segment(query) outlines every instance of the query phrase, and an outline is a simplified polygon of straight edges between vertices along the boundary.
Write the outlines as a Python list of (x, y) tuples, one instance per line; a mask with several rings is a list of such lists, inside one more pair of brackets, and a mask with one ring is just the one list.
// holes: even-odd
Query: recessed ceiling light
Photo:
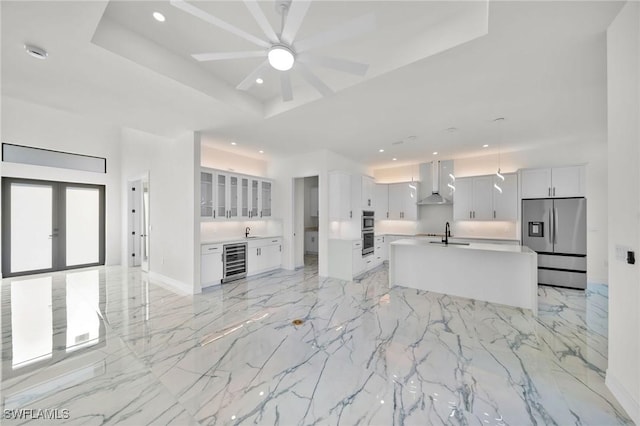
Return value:
[(434, 150), (433, 155), (438, 155), (438, 153), (439, 152), (435, 151)]
[(264, 80), (262, 78), (258, 77), (259, 78), (255, 78), (257, 79), (255, 80), (257, 84), (263, 84)]
[(485, 144), (481, 147), (486, 148), (490, 145), (486, 144)]
[(499, 117), (497, 119), (496, 117), (493, 121), (495, 122), (496, 121), (502, 121), (506, 119), (503, 117)]
[(48, 53), (43, 49), (39, 47), (31, 45), (25, 45), (24, 47), (26, 51), (29, 55), (38, 59), (42, 59), (43, 60), (47, 58), (48, 57)]
[(384, 149), (379, 149), (379, 152), (382, 153), (384, 152)]
[(153, 18), (159, 22), (165, 22), (166, 18), (165, 17), (162, 13), (155, 11), (157, 12), (153, 12)]
[(259, 150), (259, 151), (260, 154), (264, 154), (264, 151), (263, 150)]
[(411, 135), (407, 137), (407, 140), (415, 140), (416, 138), (416, 136), (415, 135)]
[(238, 144), (235, 142), (231, 142), (231, 145), (235, 146)]
[(397, 161), (397, 158), (392, 158), (392, 161)]
[(399, 145), (403, 144), (403, 141), (401, 140), (397, 141), (396, 141), (391, 144), (393, 145)]

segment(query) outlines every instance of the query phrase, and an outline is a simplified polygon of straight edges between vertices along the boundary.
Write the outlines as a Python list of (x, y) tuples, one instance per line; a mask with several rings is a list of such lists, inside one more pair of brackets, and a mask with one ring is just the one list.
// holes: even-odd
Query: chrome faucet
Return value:
[(245, 238), (248, 238), (250, 231), (251, 230), (250, 227), (246, 227), (245, 232)]
[(448, 240), (450, 236), (450, 226), (449, 222), (446, 222), (445, 229), (445, 235), (442, 241), (446, 245), (448, 245)]

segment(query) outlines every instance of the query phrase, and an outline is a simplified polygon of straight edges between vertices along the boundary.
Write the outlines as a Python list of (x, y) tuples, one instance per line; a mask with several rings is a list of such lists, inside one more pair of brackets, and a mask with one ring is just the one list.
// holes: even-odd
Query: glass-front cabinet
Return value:
[(268, 218), (272, 216), (271, 199), (272, 182), (264, 179), (203, 168), (201, 172), (200, 193), (200, 214), (201, 220), (232, 220)]

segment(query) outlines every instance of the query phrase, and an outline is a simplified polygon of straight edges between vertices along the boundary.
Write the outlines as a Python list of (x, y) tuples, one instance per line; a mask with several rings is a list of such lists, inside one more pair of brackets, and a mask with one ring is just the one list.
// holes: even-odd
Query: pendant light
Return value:
[[(501, 174), (500, 161), (501, 160), (500, 156), (501, 152), (502, 136), (502, 127), (501, 125), (499, 135), (500, 135), (499, 139), (498, 148), (498, 167), (496, 175), (500, 181), (496, 181), (493, 186), (498, 192), (502, 193), (503, 191), (500, 185), (498, 185), (505, 181), (505, 177)], [(493, 120), (494, 122), (501, 123), (505, 120), (502, 116)]]

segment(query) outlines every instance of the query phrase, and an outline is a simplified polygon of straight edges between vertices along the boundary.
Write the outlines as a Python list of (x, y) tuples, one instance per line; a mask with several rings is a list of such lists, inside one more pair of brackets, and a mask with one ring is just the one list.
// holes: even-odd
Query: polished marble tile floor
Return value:
[[(173, 424), (388, 425), (395, 424), (418, 425), (460, 424), (497, 425), (557, 424), (608, 425), (632, 423), (603, 383), (607, 364), (607, 286), (593, 285), (586, 292), (539, 287), (540, 312), (537, 318), (520, 309), (403, 288), (387, 288), (387, 266), (380, 267), (353, 283), (318, 277), (314, 264), (298, 271), (280, 271), (215, 287), (195, 296), (180, 296), (151, 281), (137, 269), (101, 268), (2, 280), (2, 424), (44, 423), (41, 417), (54, 416), (54, 424)], [(292, 325), (293, 319), (303, 319), (303, 325)]]

